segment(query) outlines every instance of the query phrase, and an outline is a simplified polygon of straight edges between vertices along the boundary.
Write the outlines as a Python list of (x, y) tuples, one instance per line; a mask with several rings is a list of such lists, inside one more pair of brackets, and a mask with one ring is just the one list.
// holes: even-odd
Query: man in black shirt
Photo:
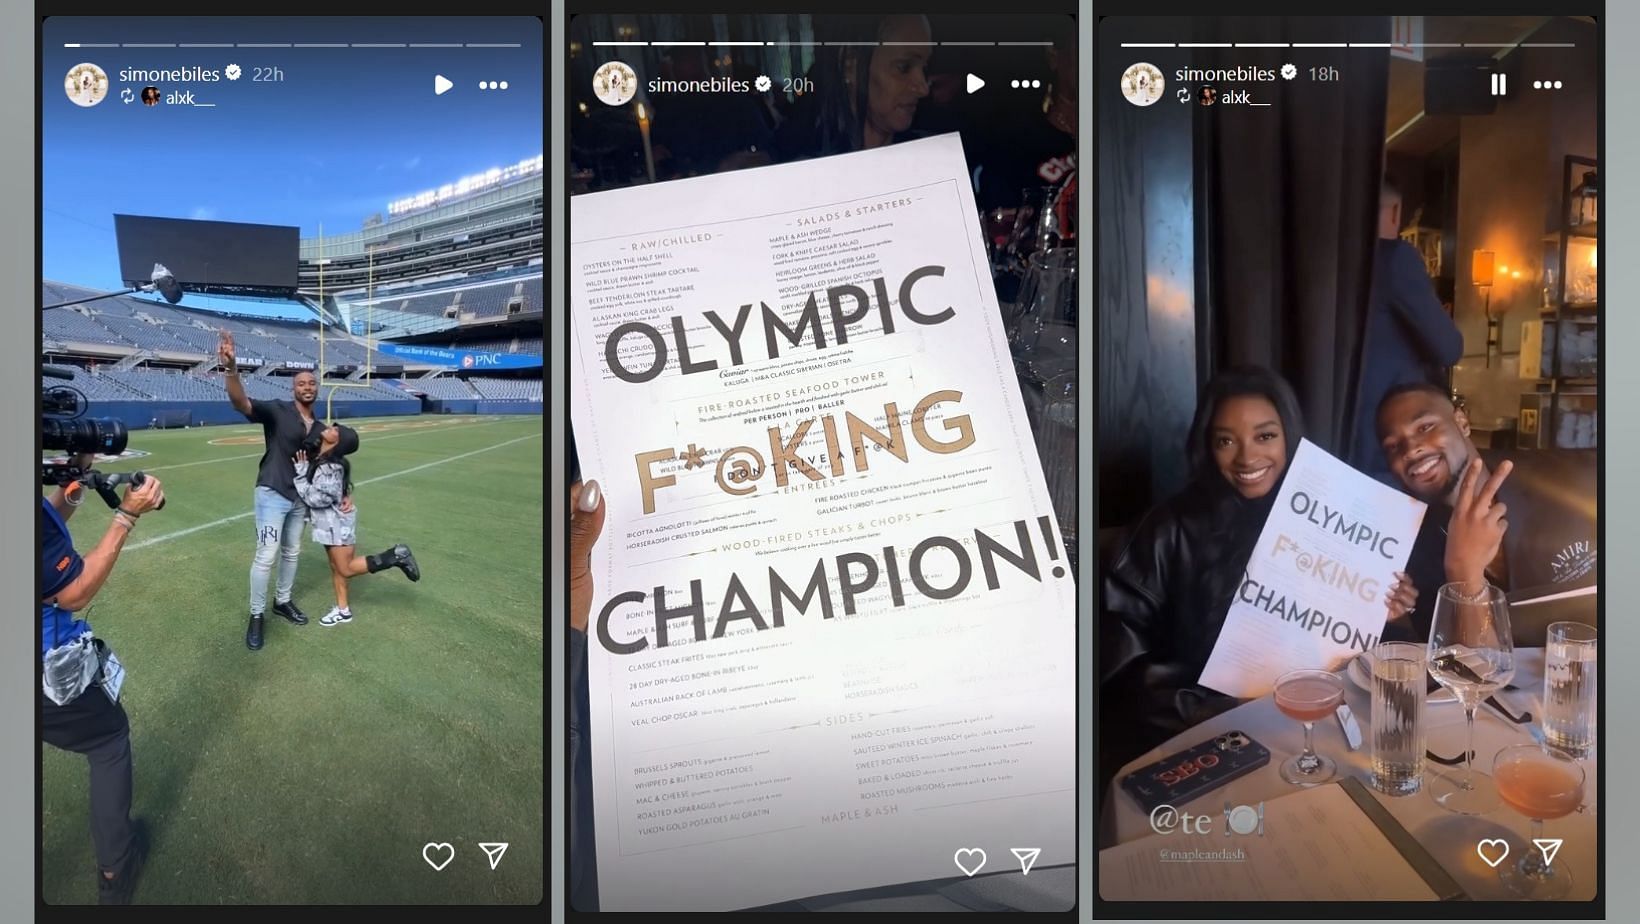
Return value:
[(235, 409), (264, 428), (265, 452), (260, 462), (254, 497), (257, 544), (250, 575), (250, 619), (245, 642), (251, 650), (259, 650), (263, 643), (263, 623), (268, 581), (277, 554), (279, 562), (274, 611), (297, 626), (305, 625), (309, 620), (291, 598), (299, 559), (302, 528), (307, 511), (295, 487), (294, 456), (311, 433), (316, 440), (323, 429), (313, 413), (319, 385), (313, 372), (300, 372), (293, 380), (293, 401), (252, 401), (246, 394), (238, 373), (232, 333), (225, 329), (220, 334), (219, 359), (224, 368), (228, 394)]
[[(1598, 573), (1597, 461), (1593, 454), (1545, 450), (1512, 453), (1498, 449), (1480, 450), (1474, 445), (1466, 413), (1455, 407), (1443, 388), (1430, 383), (1409, 383), (1392, 388), (1377, 409), (1378, 432), (1389, 468), (1402, 488), (1430, 505), (1406, 568), (1420, 595), (1409, 625), (1401, 625), (1400, 633), (1426, 639), (1436, 591), (1445, 583), (1477, 584), (1485, 580), (1507, 592), (1543, 588), (1570, 590), (1595, 585)], [(1470, 503), (1462, 503), (1466, 473), (1471, 487)]]

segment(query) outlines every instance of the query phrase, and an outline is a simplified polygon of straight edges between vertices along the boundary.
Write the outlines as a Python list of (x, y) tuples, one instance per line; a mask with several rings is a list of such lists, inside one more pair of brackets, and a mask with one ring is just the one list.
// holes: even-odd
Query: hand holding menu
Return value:
[(607, 526), (592, 558), (596, 591), (587, 640), (599, 891), (604, 910), (728, 910), (846, 890), (956, 876), (955, 851), (982, 848), (997, 872), (1012, 847), (1041, 847), (1040, 868), (1074, 861), (1075, 591), (1001, 323), (960, 141), (954, 134), (852, 154), (574, 197), (571, 298), (574, 431), (585, 477), (599, 479), (607, 498)]
[[(1269, 694), (1280, 674), (1297, 669), (1333, 669), (1354, 655), (1375, 648), (1388, 618), (1386, 596), (1407, 561), (1427, 505), (1353, 469), (1305, 439), (1294, 456), (1199, 682), (1233, 697), (1252, 698)], [(1436, 588), (1419, 588), (1420, 593), (1434, 593)]]

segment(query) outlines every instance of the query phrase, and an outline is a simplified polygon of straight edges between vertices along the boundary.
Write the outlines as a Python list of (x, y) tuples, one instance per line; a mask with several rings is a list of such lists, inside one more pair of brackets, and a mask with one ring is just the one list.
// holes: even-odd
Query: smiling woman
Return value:
[(1213, 648), (1248, 559), (1305, 429), (1296, 398), (1286, 380), (1265, 368), (1247, 367), (1223, 371), (1208, 384), (1198, 403), (1186, 447), (1193, 478), (1186, 488), (1151, 511), (1135, 528), (1105, 573), (1101, 605), (1101, 701), (1129, 713), (1137, 702), (1134, 755), (1236, 704), (1236, 700), (1195, 683)]
[(1213, 455), (1220, 472), (1243, 497), (1254, 499), (1267, 495), (1285, 470), (1288, 460), (1281, 415), (1272, 401), (1263, 395), (1248, 394), (1229, 397), (1217, 407), (1211, 423)]

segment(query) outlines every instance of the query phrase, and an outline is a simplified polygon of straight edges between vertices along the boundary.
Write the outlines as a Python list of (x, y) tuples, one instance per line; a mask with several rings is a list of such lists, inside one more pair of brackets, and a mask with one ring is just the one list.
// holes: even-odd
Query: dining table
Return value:
[[(1352, 750), (1341, 723), (1330, 715), (1313, 723), (1314, 749), (1337, 762), (1337, 777), (1355, 777), (1472, 901), (1516, 899), (1499, 878), (1502, 863), (1513, 864), (1532, 847), (1531, 820), (1502, 802), (1483, 815), (1460, 815), (1435, 803), (1429, 784), (1434, 775), (1461, 775), (1465, 768), (1425, 760), (1424, 785), (1410, 795), (1391, 796), (1371, 787), (1371, 695), (1345, 671), (1345, 702), (1361, 727), (1361, 746)], [(1153, 836), (1150, 813), (1120, 785), (1123, 778), (1137, 769), (1235, 730), (1270, 749), (1268, 764), (1198, 796), (1188, 806), (1196, 811), (1216, 813), (1216, 806), (1268, 803), (1304, 790), (1280, 777), (1280, 763), (1304, 750), (1304, 725), (1278, 711), (1272, 694), (1248, 701), (1204, 721), (1129, 762), (1116, 775), (1101, 801), (1098, 840), (1101, 849)], [(1543, 740), (1544, 649), (1521, 648), (1514, 651), (1514, 675), (1495, 698), (1514, 716), (1512, 720), (1485, 704), (1476, 711), (1474, 770), (1490, 774), (1493, 757), (1507, 746)], [(1573, 874), (1567, 901), (1591, 901), (1597, 893), (1598, 869), (1598, 743), (1593, 754), (1577, 761), (1587, 774), (1581, 808), (1562, 818), (1545, 820), (1542, 837), (1562, 840), (1552, 864)], [(1425, 749), (1449, 760), (1461, 756), (1468, 740), (1464, 707), (1443, 690), (1429, 695), (1423, 714)], [(1298, 841), (1302, 832), (1273, 830), (1265, 833), (1269, 842)], [(1510, 851), (1496, 868), (1482, 850), (1497, 854), (1496, 838), (1507, 842)], [(1214, 897), (1173, 895), (1174, 899)]]

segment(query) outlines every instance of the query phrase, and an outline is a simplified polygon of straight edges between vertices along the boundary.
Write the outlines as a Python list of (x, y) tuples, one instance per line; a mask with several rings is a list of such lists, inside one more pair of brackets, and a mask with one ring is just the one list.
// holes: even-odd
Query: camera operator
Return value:
[[(144, 831), (129, 818), (132, 793), (132, 765), (128, 719), (117, 698), (125, 672), (104, 642), (94, 637), (91, 625), (73, 615), (89, 606), (111, 575), (120, 551), (139, 517), (163, 504), (165, 494), (159, 479), (148, 476), (139, 487), (128, 485), (112, 520), (96, 546), (82, 556), (75, 550), (67, 524), (84, 494), (60, 486), (41, 500), (42, 650), (41, 739), (56, 748), (86, 755), (90, 768), (90, 796), (93, 839), (99, 867), (99, 904), (130, 904), (146, 847)], [(95, 455), (78, 455), (72, 465), (84, 472), (94, 463)]]

